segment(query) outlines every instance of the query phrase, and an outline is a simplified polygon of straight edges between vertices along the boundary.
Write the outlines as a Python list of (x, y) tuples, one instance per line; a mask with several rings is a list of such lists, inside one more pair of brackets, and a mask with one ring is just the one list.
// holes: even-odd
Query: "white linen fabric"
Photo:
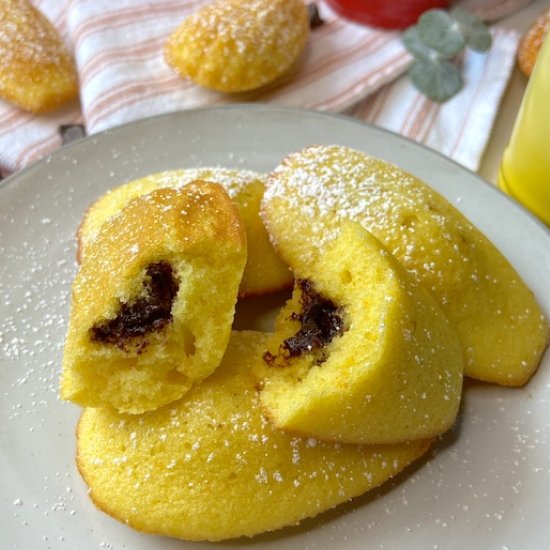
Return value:
[[(0, 169), (3, 175), (11, 173), (50, 153), (61, 145), (60, 125), (83, 124), (89, 135), (130, 121), (176, 110), (239, 102), (265, 102), (344, 113), (396, 132), (425, 144), (475, 170), (488, 140), (499, 104), (512, 70), (519, 37), (512, 32), (493, 27), (494, 44), (486, 54), (466, 53), (462, 60), (465, 79), (464, 89), (453, 99), (442, 105), (432, 102), (417, 92), (404, 75), (411, 61), (401, 42), (401, 33), (355, 24), (337, 16), (322, 2), (317, 2), (324, 24), (312, 31), (306, 50), (299, 62), (284, 79), (262, 90), (243, 94), (223, 94), (204, 89), (177, 75), (163, 60), (163, 47), (166, 39), (189, 13), (205, 4), (210, 0), (116, 0), (34, 0), (35, 4), (60, 31), (75, 58), (80, 82), (80, 101), (48, 115), (35, 115), (23, 112), (0, 99)], [(527, 0), (488, 0), (475, 3), (480, 13), (503, 15), (523, 7)]]

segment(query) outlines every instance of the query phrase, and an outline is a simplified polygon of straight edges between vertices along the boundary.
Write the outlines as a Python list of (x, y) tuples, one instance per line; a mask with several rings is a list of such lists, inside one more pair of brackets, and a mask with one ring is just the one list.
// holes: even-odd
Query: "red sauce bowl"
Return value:
[(337, 13), (343, 17), (363, 24), (390, 29), (402, 29), (416, 23), (419, 16), (426, 10), (436, 8), (447, 8), (450, 0), (326, 0), (327, 4)]

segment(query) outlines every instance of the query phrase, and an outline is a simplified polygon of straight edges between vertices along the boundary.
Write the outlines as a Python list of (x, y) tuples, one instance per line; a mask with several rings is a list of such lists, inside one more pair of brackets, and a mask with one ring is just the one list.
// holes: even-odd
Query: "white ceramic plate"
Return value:
[[(546, 229), (511, 201), (471, 173), (446, 158), (392, 134), (343, 117), (277, 107), (239, 106), (177, 113), (133, 123), (75, 143), (2, 183), (0, 190), (0, 473), (2, 484), (0, 504), (1, 547), (9, 549), (184, 549), (207, 546), (138, 534), (95, 509), (76, 470), (74, 429), (80, 410), (58, 400), (58, 379), (69, 304), (70, 284), (75, 271), (74, 234), (85, 208), (107, 189), (122, 182), (157, 171), (190, 166), (219, 165), (268, 171), (287, 153), (313, 143), (336, 143), (354, 147), (395, 163), (417, 175), (443, 194), (492, 239), (518, 270), (550, 316), (550, 236)], [(468, 384), (458, 427), (438, 444), (435, 453), (380, 490), (295, 527), (246, 541), (227, 542), (220, 547), (347, 549), (550, 549), (550, 357), (548, 353), (535, 378), (523, 389), (508, 389), (482, 384)]]

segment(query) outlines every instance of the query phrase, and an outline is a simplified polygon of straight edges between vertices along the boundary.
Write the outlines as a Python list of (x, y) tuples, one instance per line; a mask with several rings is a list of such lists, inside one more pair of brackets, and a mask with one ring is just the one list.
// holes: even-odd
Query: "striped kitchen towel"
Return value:
[[(80, 103), (46, 116), (30, 115), (0, 101), (0, 169), (4, 175), (16, 171), (61, 146), (60, 125), (83, 124), (89, 134), (108, 129), (126, 122), (175, 110), (238, 102), (267, 102), (346, 113), (403, 134), (447, 154), (472, 169), (476, 168), (490, 133), (499, 102), (511, 73), (518, 37), (515, 33), (495, 30), (493, 46), (487, 54), (467, 54), (463, 59), (466, 82), (464, 90), (452, 100), (440, 106), (419, 95), (402, 75), (410, 64), (410, 57), (401, 44), (400, 33), (381, 30), (355, 24), (336, 16), (321, 0), (318, 4), (324, 24), (312, 30), (308, 46), (300, 62), (284, 80), (262, 90), (243, 94), (227, 95), (203, 89), (180, 77), (165, 64), (162, 53), (165, 40), (187, 15), (210, 0), (119, 0), (34, 0), (34, 4), (53, 21), (74, 54), (80, 81)], [(506, 13), (495, 9), (505, 4), (507, 13), (522, 6), (527, 0), (487, 0), (475, 4), (493, 15)]]
[(395, 82), (357, 104), (348, 114), (393, 131), (438, 151), (474, 171), (478, 168), (496, 116), (501, 98), (513, 67), (518, 41), (518, 33), (496, 28), (493, 32), (493, 46), (486, 55), (466, 50), (462, 65), (466, 85), (460, 93), (445, 103), (441, 104), (433, 102), (415, 90), (410, 84), (406, 76), (401, 77)]

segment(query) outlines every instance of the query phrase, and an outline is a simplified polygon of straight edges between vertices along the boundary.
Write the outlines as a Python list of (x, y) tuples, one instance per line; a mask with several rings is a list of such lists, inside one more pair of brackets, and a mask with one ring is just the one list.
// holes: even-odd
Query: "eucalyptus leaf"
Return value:
[(462, 28), (466, 29), (473, 24), (482, 20), (479, 17), (464, 9), (459, 7), (454, 7), (449, 13), (450, 17), (461, 25)]
[(456, 66), (449, 62), (439, 62), (437, 63), (421, 60), (414, 61), (409, 70), (409, 75), (412, 82), (418, 90), (433, 100), (440, 103), (449, 99), (458, 93), (463, 85), (463, 80), (460, 71)]
[(439, 102), (444, 102), (452, 97), (461, 90), (463, 83), (460, 68), (451, 61), (467, 46), (475, 51), (486, 51), (490, 46), (492, 41), (490, 33), (482, 21), (476, 16), (460, 8), (454, 8), (450, 13), (440, 9), (428, 10), (421, 15), (416, 26), (410, 27), (403, 35), (403, 42), (406, 48), (414, 56), (414, 61), (409, 70), (410, 79), (416, 88), (433, 100)]
[(472, 27), (466, 35), (466, 45), (470, 48), (475, 51), (484, 52), (488, 50), (491, 46), (492, 42), (492, 37), (490, 33), (483, 23)]
[(434, 50), (425, 44), (420, 38), (416, 26), (411, 26), (403, 34), (402, 39), (406, 49), (417, 59), (428, 61), (436, 61), (440, 59), (440, 55)]
[(429, 47), (437, 52), (445, 59), (451, 59), (461, 52), (465, 46), (465, 40), (461, 29), (461, 25), (444, 10), (433, 9), (423, 13), (420, 17), (417, 24), (418, 37)]
[(492, 38), (488, 29), (481, 19), (475, 15), (470, 13), (463, 9), (457, 7), (450, 12), (450, 16), (459, 24), (467, 46), (473, 50), (482, 52), (487, 51), (490, 47), (492, 42)]

